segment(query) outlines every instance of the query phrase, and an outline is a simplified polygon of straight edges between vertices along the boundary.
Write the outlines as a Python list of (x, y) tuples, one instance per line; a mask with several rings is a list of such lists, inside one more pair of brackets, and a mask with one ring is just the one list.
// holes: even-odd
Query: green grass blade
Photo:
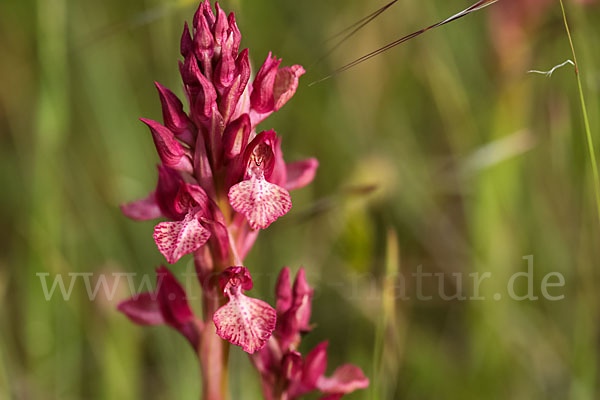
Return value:
[(593, 174), (596, 205), (599, 224), (600, 222), (600, 178), (597, 166), (597, 163), (591, 130), (581, 80), (579, 67), (569, 26), (564, 5), (562, 0), (559, 0), (565, 28), (568, 38), (575, 66), (575, 72), (582, 111), (587, 142)]

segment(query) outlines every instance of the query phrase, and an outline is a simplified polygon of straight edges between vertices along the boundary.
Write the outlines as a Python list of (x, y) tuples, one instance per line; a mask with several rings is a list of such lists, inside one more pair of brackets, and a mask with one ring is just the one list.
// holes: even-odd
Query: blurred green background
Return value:
[[(261, 126), (279, 131), (287, 161), (315, 155), (321, 164), (314, 184), (293, 194), (294, 210), (262, 234), (246, 262), (256, 281), (251, 295), (272, 302), (275, 274), (285, 265), (307, 268), (309, 280), (316, 289), (313, 320), (317, 327), (303, 340), (303, 353), (322, 340), (330, 340), (329, 371), (343, 362), (357, 363), (371, 379), (371, 387), (347, 396), (351, 399), (599, 399), (599, 290), (600, 230), (595, 208), (591, 171), (572, 66), (557, 70), (551, 78), (526, 73), (530, 68), (547, 70), (571, 57), (557, 0), (501, 1), (490, 8), (422, 36), (330, 80), (308, 88), (307, 84), (349, 61), (396, 38), (444, 18), (470, 5), (464, 0), (402, 0), (320, 64), (312, 65), (331, 43), (325, 39), (381, 6), (384, 2), (307, 0), (303, 1), (223, 0), (223, 8), (234, 11), (254, 65), (260, 65), (270, 49), (289, 64), (302, 63), (308, 70), (294, 99)], [(46, 302), (38, 274), (152, 272), (163, 261), (151, 238), (153, 222), (137, 223), (122, 217), (117, 205), (143, 196), (155, 186), (157, 160), (151, 137), (137, 117), (160, 119), (160, 104), (153, 85), (154, 79), (182, 94), (177, 67), (179, 39), (184, 19), (190, 21), (197, 4), (193, 1), (155, 0), (5, 0), (0, 3), (0, 237), (0, 399), (197, 399), (201, 385), (194, 355), (183, 338), (166, 327), (136, 327), (114, 309), (117, 302), (129, 296), (129, 288), (120, 285), (112, 301), (101, 294), (91, 302), (80, 280), (68, 302), (57, 295)], [(599, 144), (600, 7), (567, 1), (593, 132)], [(416, 290), (410, 276), (420, 265), (426, 272), (443, 273), (448, 294), (456, 290), (452, 273), (490, 272), (493, 276), (481, 286), (482, 301), (400, 299), (397, 290), (404, 275), (409, 296)], [(551, 292), (566, 296), (560, 301), (493, 300), (493, 293), (504, 293), (510, 275), (527, 269), (526, 255), (534, 255), (534, 285), (537, 296), (545, 273), (561, 272), (567, 284)], [(261, 399), (257, 376), (245, 355), (237, 348), (231, 350), (231, 398)], [(173, 268), (179, 276), (191, 267), (188, 257)], [(423, 291), (436, 294), (434, 278)], [(469, 295), (468, 279), (462, 289)]]

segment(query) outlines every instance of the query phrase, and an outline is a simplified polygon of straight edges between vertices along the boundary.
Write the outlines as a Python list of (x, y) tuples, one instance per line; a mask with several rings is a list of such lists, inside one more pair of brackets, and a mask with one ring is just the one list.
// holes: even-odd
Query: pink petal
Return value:
[(241, 40), (241, 32), (240, 32), (236, 22), (234, 13), (232, 12), (228, 15), (228, 19), (229, 31), (233, 36), (233, 52), (236, 53), (239, 51), (239, 48)]
[(271, 336), (276, 324), (276, 312), (270, 305), (260, 300), (248, 297), (243, 294), (243, 290), (250, 290), (253, 283), (248, 269), (241, 266), (228, 267), (219, 277), (219, 286), (229, 300), (227, 304), (218, 309), (213, 316), (213, 320), (216, 326), (218, 336), (236, 345), (242, 346), (243, 350), (251, 354), (262, 348)]
[(157, 297), (161, 312), (166, 323), (177, 329), (181, 326), (194, 319), (195, 317), (188, 303), (186, 293), (184, 289), (169, 269), (163, 266), (156, 269), (157, 277)]
[(154, 83), (159, 93), (162, 109), (164, 124), (170, 130), (179, 138), (188, 144), (193, 144), (193, 136), (189, 128), (190, 123), (189, 119), (183, 109), (183, 105), (176, 95), (171, 91), (157, 82)]
[(235, 113), (236, 110), (241, 97), (247, 87), (250, 76), (250, 65), (248, 57), (248, 49), (244, 49), (238, 56), (235, 62), (235, 77), (226, 90), (222, 90), (222, 94), (221, 101), (219, 105), (219, 109), (222, 114), (224, 121), (228, 122)]
[(272, 114), (273, 111), (269, 111), (264, 113), (258, 112), (252, 108), (249, 110), (249, 114), (251, 119), (252, 127), (254, 128)]
[(305, 270), (301, 267), (298, 272), (292, 289), (289, 283), (289, 271), (287, 277), (283, 277), (285, 269), (283, 270), (277, 283), (276, 294), (277, 301), (278, 321), (276, 329), (276, 335), (282, 348), (288, 348), (296, 346), (301, 339), (301, 334), (309, 331), (313, 328), (310, 326), (311, 306), (314, 291), (308, 284), (306, 280)]
[(292, 288), (290, 282), (290, 271), (288, 267), (284, 267), (279, 274), (275, 289), (276, 293), (276, 308), (279, 314), (283, 314), (291, 307), (292, 303)]
[(193, 50), (193, 43), (189, 28), (187, 22), (185, 22), (184, 25), (184, 29), (181, 38), (180, 43), (180, 47), (181, 55), (185, 58), (189, 53), (189, 52)]
[[(235, 109), (230, 119), (230, 120), (234, 120), (243, 114), (247, 114), (250, 115), (250, 97), (251, 85), (246, 84), (246, 87), (243, 88), (243, 91), (239, 98)], [(237, 58), (244, 63), (240, 62), (240, 66), (244, 74), (244, 78), (250, 70), (250, 66), (249, 61), (247, 56), (248, 52), (247, 49), (244, 49), (245, 55), (242, 52)], [(252, 125), (253, 128), (256, 125)], [(248, 79), (250, 77), (248, 74)], [(244, 58), (241, 57), (244, 56)]]
[(242, 294), (240, 289), (236, 294), (231, 296), (228, 303), (217, 310), (213, 316), (213, 320), (216, 326), (218, 335), (224, 339), (235, 345), (241, 346), (243, 350), (251, 354), (263, 347), (271, 335), (276, 325), (276, 312), (270, 305), (260, 300), (248, 297)]
[(272, 141), (273, 145), (272, 144), (273, 157), (274, 158), (272, 172), (270, 176), (265, 176), (270, 182), (276, 184), (289, 190), (286, 185), (287, 179), (287, 171), (286, 164), (283, 157), (283, 153), (281, 147), (281, 138), (275, 136)]
[(211, 30), (215, 22), (215, 16), (212, 10), (211, 6), (210, 1), (206, 0), (201, 2), (194, 16), (193, 21), (194, 26), (198, 31), (199, 27), (199, 22), (201, 18), (206, 20), (208, 28)]
[(262, 176), (271, 182), (276, 184), (281, 183), (271, 179), (276, 165), (276, 154), (278, 142), (275, 130), (263, 131), (256, 135), (246, 147), (244, 151), (243, 164), (245, 170), (244, 179), (248, 179), (252, 176), (258, 177), (257, 173), (262, 170)]
[(212, 109), (211, 117), (207, 126), (209, 140), (207, 143), (207, 152), (212, 156), (211, 158), (213, 167), (217, 170), (221, 165), (223, 149), (222, 137), (225, 127), (225, 123), (222, 116), (216, 107)]
[(229, 28), (228, 19), (224, 11), (220, 7), (218, 3), (215, 3), (216, 19), (214, 30), (214, 34), (215, 38), (216, 46), (220, 46), (224, 45), (225, 39), (226, 41), (227, 32)]
[(269, 52), (268, 56), (258, 72), (253, 83), (253, 88), (251, 96), (251, 106), (257, 113), (265, 113), (273, 111), (275, 106), (274, 101), (273, 90), (277, 73), (277, 70), (281, 62)]
[(194, 184), (182, 183), (175, 199), (175, 210), (182, 213), (186, 213), (191, 210), (197, 207), (203, 212), (207, 212), (209, 204), (209, 200), (208, 196), (202, 187)]
[(244, 114), (237, 119), (229, 123), (223, 134), (224, 152), (226, 160), (232, 159), (240, 155), (247, 145), (251, 128), (251, 123), (248, 114)]
[(169, 129), (155, 121), (142, 118), (140, 120), (146, 124), (150, 128), (156, 148), (162, 163), (168, 167), (178, 170), (189, 172), (193, 172), (192, 164), (183, 147), (175, 138), (173, 133)]
[(299, 77), (305, 73), (305, 71), (303, 67), (299, 65), (293, 65), (295, 66), (281, 68), (277, 73), (274, 84), (273, 91), (275, 110), (279, 110), (296, 92), (298, 85)]
[(235, 57), (238, 54), (233, 54), (233, 35), (231, 35), (223, 42), (221, 50), (221, 57), (217, 63), (213, 73), (214, 75), (213, 82), (221, 95), (224, 89), (230, 87), (235, 77)]
[(287, 177), (287, 181), (285, 185), (286, 189), (291, 190), (297, 189), (306, 186), (314, 179), (319, 163), (315, 158), (308, 159), (290, 163), (286, 165)]
[(231, 228), (237, 232), (235, 240), (235, 244), (238, 251), (238, 254), (241, 260), (244, 260), (247, 255), (251, 249), (257, 238), (261, 230), (255, 230), (250, 227), (245, 216), (237, 212), (231, 223)]
[(217, 93), (212, 83), (200, 70), (198, 64), (197, 60), (193, 54), (190, 54), (185, 60), (182, 70), (182, 77), (187, 86), (188, 93), (190, 97), (191, 111), (192, 118), (199, 123), (206, 124), (207, 120), (211, 117), (213, 108), (216, 108)]
[(194, 46), (203, 69), (204, 73), (210, 76), (212, 69), (212, 59), (215, 51), (214, 38), (211, 29), (214, 22), (214, 16), (210, 7), (211, 6), (205, 7), (200, 6), (206, 10), (203, 14), (200, 9), (200, 7), (194, 17), (194, 27), (196, 31), (194, 38)]
[(194, 154), (194, 165), (195, 175), (198, 182), (211, 197), (215, 197), (213, 173), (208, 156), (207, 149), (203, 135), (198, 135)]
[(297, 65), (282, 68), (278, 70), (281, 61), (274, 57), (270, 53), (257, 74), (252, 86), (251, 101), (251, 109), (250, 116), (254, 127), (262, 121), (271, 113), (280, 109), (296, 92), (298, 85), (298, 78), (306, 72), (301, 66)]
[(213, 212), (214, 220), (206, 219), (202, 220), (208, 227), (211, 233), (211, 249), (213, 249), (213, 256), (216, 257), (217, 261), (226, 264), (229, 259), (230, 242), (229, 233), (221, 214), (219, 217), (220, 211), (217, 207), (213, 207)]
[(155, 192), (151, 192), (146, 198), (125, 204), (121, 205), (120, 207), (123, 214), (132, 219), (142, 221), (149, 220), (161, 217), (162, 213), (156, 201)]
[(206, 242), (210, 236), (210, 232), (202, 226), (194, 214), (190, 212), (185, 217), (183, 221), (160, 222), (155, 228), (154, 233), (154, 239), (160, 252), (163, 254), (169, 263), (173, 264), (183, 256), (196, 250)]
[(118, 303), (117, 309), (128, 317), (134, 323), (142, 325), (159, 325), (165, 323), (158, 304), (155, 293), (145, 292)]
[[(254, 366), (259, 372), (263, 378), (269, 379), (269, 377), (272, 373), (280, 368), (281, 360), (280, 355), (276, 355), (271, 349), (271, 345), (267, 344), (259, 351), (253, 354), (251, 357), (252, 362)], [(276, 346), (275, 340), (272, 336), (269, 340), (274, 342), (274, 346)]]
[(309, 325), (311, 313), (312, 301), (314, 290), (309, 286), (307, 282), (304, 268), (300, 268), (296, 276), (293, 288), (293, 298), (294, 296), (293, 304), (294, 316), (297, 323), (297, 328), (302, 331), (308, 331), (311, 329)]
[(290, 210), (292, 205), (290, 196), (288, 191), (263, 179), (259, 179), (254, 177), (241, 182), (231, 187), (228, 195), (230, 203), (234, 210), (245, 215), (250, 225), (254, 229), (265, 229), (279, 217), (284, 215)]
[(155, 302), (158, 306), (160, 314), (162, 318), (162, 322), (173, 328), (182, 334), (197, 351), (200, 335), (203, 328), (202, 322), (196, 318), (189, 305), (185, 291), (173, 274), (166, 267), (162, 266), (156, 269), (157, 277), (157, 284), (155, 292), (151, 296), (157, 298)]
[(302, 377), (302, 381), (304, 388), (311, 390), (315, 388), (319, 379), (323, 376), (327, 366), (327, 352), (328, 342), (320, 342), (306, 357)]
[(163, 165), (158, 165), (158, 181), (155, 193), (155, 199), (163, 215), (168, 219), (177, 220), (183, 219), (186, 213), (182, 213), (176, 210), (175, 206), (176, 202), (176, 197), (180, 189), (180, 186), (183, 181), (181, 174), (179, 172), (167, 167)]
[(219, 278), (219, 285), (222, 291), (229, 297), (233, 289), (240, 288), (245, 291), (251, 290), (253, 286), (253, 282), (249, 272), (247, 268), (240, 266), (233, 266), (228, 268), (222, 272)]
[(295, 351), (289, 351), (283, 355), (281, 363), (283, 372), (285, 377), (288, 381), (294, 381), (298, 379), (302, 372), (303, 364), (302, 356), (299, 352)]
[(140, 294), (122, 302), (118, 306), (118, 310), (122, 312), (135, 323), (143, 325), (153, 325), (166, 324), (175, 329), (185, 336), (193, 347), (197, 348), (201, 331), (203, 327), (201, 322), (194, 315), (188, 303), (185, 291), (171, 272), (166, 267), (159, 267), (157, 271), (157, 287), (155, 292)]
[(369, 380), (360, 368), (351, 364), (344, 364), (336, 369), (331, 377), (327, 377), (321, 376), (316, 383), (319, 390), (325, 393), (344, 394), (352, 392), (358, 389), (363, 389), (369, 386)]
[(317, 382), (324, 373), (327, 366), (327, 342), (321, 342), (306, 356), (302, 371), (301, 376), (291, 382), (289, 389), (290, 397), (295, 399), (307, 393), (317, 389)]

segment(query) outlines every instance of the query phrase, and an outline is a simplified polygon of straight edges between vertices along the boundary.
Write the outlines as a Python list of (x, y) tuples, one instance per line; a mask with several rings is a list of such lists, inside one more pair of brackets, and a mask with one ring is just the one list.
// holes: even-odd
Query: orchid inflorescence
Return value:
[(191, 310), (186, 292), (168, 268), (162, 266), (157, 269), (156, 291), (138, 294), (120, 303), (118, 308), (135, 323), (143, 325), (167, 325), (179, 331), (189, 342), (198, 355), (202, 369), (204, 398), (213, 400), (226, 398), (227, 342), (238, 346), (251, 355), (251, 361), (260, 374), (264, 396), (268, 399), (295, 399), (316, 389), (324, 395), (323, 399), (336, 399), (369, 383), (360, 368), (349, 364), (338, 367), (330, 377), (325, 376), (327, 361), (326, 342), (320, 344), (304, 357), (298, 350), (302, 334), (311, 330), (310, 319), (313, 290), (307, 283), (304, 270), (300, 269), (292, 287), (289, 268), (282, 269), (276, 288), (276, 308), (261, 300), (245, 296), (253, 285), (249, 270), (242, 264), (260, 231), (288, 212), (292, 205), (289, 191), (306, 185), (313, 180), (318, 164), (315, 158), (285, 164), (281, 149), (281, 140), (273, 130), (256, 133), (257, 125), (284, 105), (294, 94), (304, 70), (301, 66), (280, 67), (281, 61), (269, 54), (252, 82), (248, 49), (239, 51), (241, 35), (232, 12), (228, 17), (217, 3), (214, 11), (207, 0), (201, 3), (194, 16), (192, 30), (185, 24), (181, 41), (181, 60), (179, 67), (188, 104), (188, 112), (172, 91), (156, 83), (162, 106), (163, 123), (141, 118), (150, 129), (160, 160), (157, 188), (145, 198), (122, 206), (123, 213), (134, 220), (167, 219), (156, 224), (153, 237), (160, 252), (171, 265), (187, 254), (193, 254), (195, 268), (203, 293), (203, 317), (199, 317)]

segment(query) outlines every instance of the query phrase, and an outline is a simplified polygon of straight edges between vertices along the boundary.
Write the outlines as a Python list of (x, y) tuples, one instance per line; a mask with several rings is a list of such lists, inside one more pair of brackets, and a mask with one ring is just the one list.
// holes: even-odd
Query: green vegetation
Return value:
[[(322, 340), (330, 340), (331, 367), (347, 361), (361, 366), (371, 380), (371, 388), (349, 395), (347, 399), (488, 399), (598, 399), (600, 319), (599, 237), (595, 186), (599, 181), (590, 161), (600, 140), (600, 52), (600, 5), (565, 4), (581, 78), (579, 89), (570, 65), (555, 71), (551, 77), (526, 73), (529, 69), (547, 70), (573, 57), (558, 0), (526, 19), (520, 40), (504, 42), (497, 36), (503, 0), (477, 13), (423, 35), (327, 81), (308, 87), (310, 83), (363, 54), (465, 8), (468, 2), (401, 0), (317, 66), (312, 64), (329, 48), (326, 39), (382, 5), (371, 2), (224, 0), (225, 7), (234, 10), (255, 68), (271, 50), (288, 64), (302, 63), (308, 70), (294, 98), (266, 122), (281, 135), (287, 160), (316, 156), (321, 164), (315, 183), (293, 194), (293, 210), (261, 235), (247, 262), (255, 282), (254, 296), (272, 302), (274, 281), (281, 266), (306, 267), (308, 278), (317, 291), (313, 305), (314, 331), (303, 340), (303, 353)], [(147, 167), (158, 161), (149, 132), (137, 117), (160, 119), (160, 103), (152, 82), (157, 80), (181, 95), (177, 64), (182, 21), (189, 20), (197, 4), (189, 0), (104, 1), (78, 0), (8, 0), (0, 3), (0, 227), (0, 399), (195, 399), (201, 393), (198, 366), (184, 339), (169, 328), (136, 327), (114, 309), (117, 302), (130, 294), (127, 284), (120, 285), (112, 302), (101, 293), (91, 302), (81, 277), (67, 302), (58, 295), (46, 302), (38, 273), (60, 274), (77, 273), (150, 273), (164, 261), (151, 239), (153, 222), (135, 223), (121, 215), (118, 204), (144, 196), (155, 185), (156, 169)], [(413, 274), (421, 264), (424, 272), (446, 273), (446, 293), (455, 292), (453, 273), (464, 274), (463, 294), (473, 295), (468, 273), (492, 273), (479, 290), (486, 301), (445, 301), (437, 295), (436, 277), (426, 278), (423, 289), (432, 300), (416, 300)], [(231, 350), (231, 399), (261, 399), (259, 381), (246, 356), (237, 348)], [(533, 254), (535, 302), (508, 299), (506, 285), (513, 273), (527, 270), (527, 256)], [(561, 272), (566, 284), (549, 292), (566, 296), (560, 301), (544, 300), (539, 289), (545, 274)], [(180, 278), (194, 267), (186, 257), (174, 269)], [(580, 94), (585, 95), (588, 119), (582, 119)], [(522, 279), (515, 290), (523, 294), (528, 288)], [(411, 300), (401, 299), (403, 286)]]

